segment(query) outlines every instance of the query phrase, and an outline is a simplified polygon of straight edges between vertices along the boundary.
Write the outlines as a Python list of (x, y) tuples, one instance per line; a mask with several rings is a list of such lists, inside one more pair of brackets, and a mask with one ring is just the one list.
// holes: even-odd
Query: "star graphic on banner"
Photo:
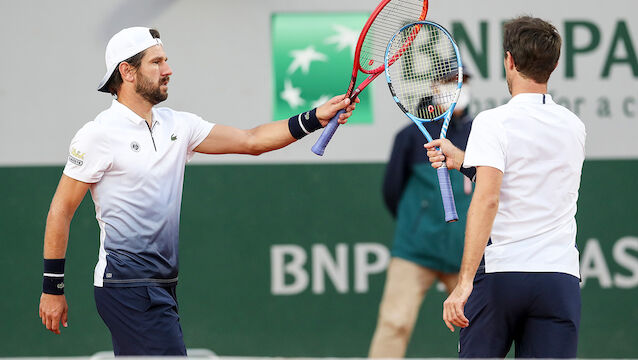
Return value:
[(355, 30), (339, 25), (334, 24), (333, 29), (338, 33), (324, 40), (326, 44), (336, 44), (337, 51), (340, 51), (347, 47), (350, 47), (351, 54), (354, 56), (356, 45), (358, 41), (359, 33)]
[(292, 82), (287, 78), (284, 83), (284, 90), (280, 93), (280, 97), (287, 102), (290, 107), (294, 109), (301, 105), (305, 103), (305, 100), (301, 98), (300, 94), (302, 89), (293, 87)]
[(287, 70), (288, 74), (293, 74), (299, 67), (305, 75), (308, 73), (310, 65), (312, 61), (326, 61), (328, 57), (324, 54), (316, 51), (313, 46), (309, 46), (302, 50), (293, 50), (289, 53), (294, 59)]
[(331, 97), (327, 95), (323, 94), (325, 95), (321, 95), (318, 99), (313, 101), (310, 106), (310, 108), (315, 108), (320, 106), (327, 102)]

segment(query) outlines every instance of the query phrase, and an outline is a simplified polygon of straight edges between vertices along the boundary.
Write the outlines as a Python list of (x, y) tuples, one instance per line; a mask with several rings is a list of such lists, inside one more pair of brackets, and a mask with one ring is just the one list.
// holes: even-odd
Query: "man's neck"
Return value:
[(136, 93), (132, 94), (129, 94), (125, 92), (120, 92), (116, 100), (130, 109), (135, 113), (146, 121), (149, 126), (152, 126), (152, 107), (154, 106), (145, 99)]
[(547, 94), (547, 83), (540, 84), (532, 80), (527, 79), (523, 78), (517, 78), (512, 85), (512, 97), (516, 96), (516, 95), (524, 93), (532, 93)]

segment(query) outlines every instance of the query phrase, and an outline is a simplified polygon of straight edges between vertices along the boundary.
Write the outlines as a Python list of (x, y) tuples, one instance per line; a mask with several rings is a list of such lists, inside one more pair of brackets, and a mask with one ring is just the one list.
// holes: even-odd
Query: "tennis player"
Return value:
[(459, 357), (464, 358), (504, 358), (515, 343), (515, 356), (519, 358), (576, 358), (580, 317), (579, 254), (576, 245), (576, 205), (585, 150), (586, 131), (582, 121), (567, 109), (556, 104), (547, 92), (547, 83), (560, 57), (561, 38), (554, 26), (538, 18), (520, 17), (505, 23), (503, 43), (507, 84), (513, 98), (505, 105), (482, 112), (475, 118), (465, 153), (446, 140), (436, 140), (426, 145), (432, 166), (438, 169), (446, 155), (447, 167), (458, 169), (476, 181), (475, 191), (468, 211), (465, 244), (458, 285), (444, 303), (443, 319), (450, 330), (460, 326)]
[(347, 98), (338, 95), (317, 108), (284, 120), (266, 124), (247, 130), (207, 122), (194, 114), (153, 106), (167, 99), (169, 79), (172, 73), (158, 32), (153, 29), (136, 27), (124, 29), (112, 37), (106, 48), (106, 72), (97, 90), (117, 95), (111, 106), (81, 128), (72, 140), (68, 159), (48, 213), (44, 243), (44, 279), (39, 311), (42, 322), (50, 331), (60, 335), (60, 322), (66, 328), (68, 308), (64, 293), (64, 269), (70, 222), (79, 204), (89, 188), (95, 205), (96, 216), (100, 229), (100, 245), (98, 261), (94, 273), (94, 294), (98, 311), (111, 333), (115, 355), (186, 355), (178, 313), (177, 300), (179, 220), (185, 165), (195, 153), (218, 154), (234, 153), (256, 155), (283, 147), (324, 126), (341, 109), (347, 110), (338, 120), (344, 124), (356, 106)]

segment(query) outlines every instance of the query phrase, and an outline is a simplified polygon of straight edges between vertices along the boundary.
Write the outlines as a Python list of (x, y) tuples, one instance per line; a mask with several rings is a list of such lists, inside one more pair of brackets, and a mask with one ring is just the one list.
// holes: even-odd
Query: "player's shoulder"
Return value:
[(199, 116), (193, 113), (185, 111), (177, 110), (167, 107), (155, 107), (153, 110), (156, 114), (163, 118), (195, 119), (200, 118)]
[(86, 131), (106, 131), (108, 128), (116, 126), (117, 121), (113, 120), (122, 117), (115, 109), (113, 105), (97, 114), (93, 120), (87, 122), (82, 128), (86, 128)]
[(566, 122), (572, 127), (580, 130), (585, 131), (585, 127), (584, 123), (579, 116), (566, 107), (560, 104), (554, 103), (555, 110), (557, 114), (562, 120)]
[(109, 122), (107, 121), (108, 115), (105, 114), (105, 110), (99, 114), (92, 120), (85, 123), (77, 132), (76, 136), (81, 136), (94, 138), (102, 136), (106, 132)]
[(78, 154), (93, 153), (97, 152), (106, 153), (110, 147), (111, 140), (109, 139), (109, 135), (116, 132), (109, 130), (105, 123), (101, 122), (96, 118), (95, 120), (89, 121), (82, 126), (76, 133), (71, 140), (70, 151), (72, 155)]
[(497, 107), (490, 109), (484, 110), (478, 113), (475, 117), (472, 122), (472, 128), (477, 127), (487, 126), (494, 125), (492, 126), (502, 125), (502, 122), (507, 118), (509, 114), (507, 104), (504, 104)]
[(177, 127), (182, 128), (194, 128), (204, 120), (201, 117), (193, 113), (185, 111), (176, 110), (171, 108), (165, 107), (157, 107), (153, 109), (155, 117), (161, 121), (164, 121)]
[(474, 120), (475, 121), (478, 119), (485, 117), (506, 117), (510, 107), (508, 103), (506, 103), (499, 106), (492, 108), (484, 110), (478, 113)]
[(73, 140), (74, 142), (79, 141), (88, 144), (106, 143), (110, 134), (117, 134), (117, 130), (112, 128), (114, 125), (112, 108), (107, 108), (96, 115), (94, 119), (87, 122), (77, 130)]

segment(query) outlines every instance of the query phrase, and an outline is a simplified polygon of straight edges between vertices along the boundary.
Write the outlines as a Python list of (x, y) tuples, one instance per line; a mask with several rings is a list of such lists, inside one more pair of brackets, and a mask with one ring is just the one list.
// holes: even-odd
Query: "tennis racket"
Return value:
[[(449, 32), (440, 25), (429, 21), (419, 21), (402, 27), (391, 39), (387, 46), (384, 62), (386, 78), (393, 97), (399, 107), (417, 126), (430, 143), (433, 139), (423, 124), (432, 121), (443, 120), (439, 138), (445, 138), (451, 117), (461, 90), (463, 77), (463, 67), (458, 48)], [(446, 223), (458, 220), (448, 170), (444, 161), (442, 166), (437, 169), (437, 173), (444, 207)], [(399, 50), (403, 55), (397, 59), (395, 55)], [(394, 65), (389, 68), (388, 63), (394, 60)]]
[[(425, 19), (428, 9), (428, 0), (383, 0), (376, 8), (365, 24), (359, 36), (355, 52), (353, 68), (350, 83), (346, 94), (353, 102), (363, 89), (382, 73), (385, 67), (391, 65), (394, 61), (390, 61), (389, 65), (384, 65), (385, 47), (396, 30), (406, 24)], [(331, 119), (312, 149), (315, 154), (322, 156), (326, 147), (339, 125), (338, 118), (346, 110), (341, 110)], [(357, 76), (359, 71), (369, 76), (355, 89)]]

